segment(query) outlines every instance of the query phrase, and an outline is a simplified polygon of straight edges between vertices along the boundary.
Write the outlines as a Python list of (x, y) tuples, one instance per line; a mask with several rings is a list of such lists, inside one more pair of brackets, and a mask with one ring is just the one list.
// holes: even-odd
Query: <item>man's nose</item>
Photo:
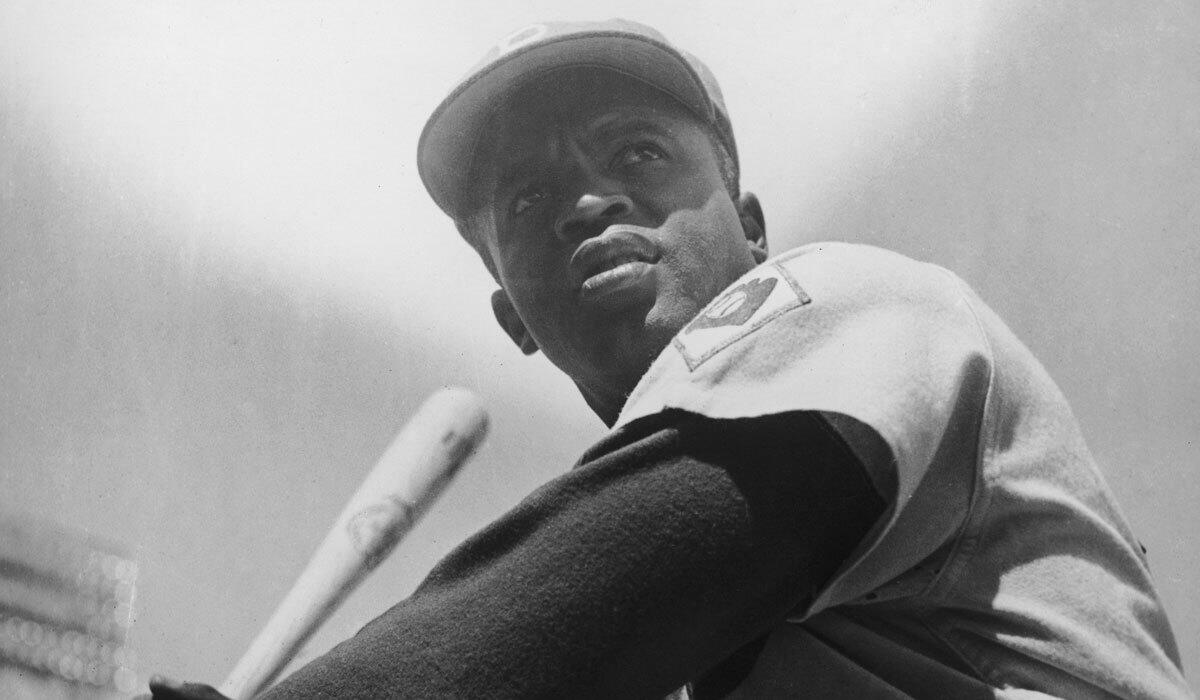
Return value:
[(555, 224), (556, 235), (563, 241), (581, 240), (599, 235), (619, 217), (629, 214), (633, 209), (633, 203), (629, 196), (619, 192), (600, 194), (586, 191), (578, 197), (573, 204), (564, 210)]

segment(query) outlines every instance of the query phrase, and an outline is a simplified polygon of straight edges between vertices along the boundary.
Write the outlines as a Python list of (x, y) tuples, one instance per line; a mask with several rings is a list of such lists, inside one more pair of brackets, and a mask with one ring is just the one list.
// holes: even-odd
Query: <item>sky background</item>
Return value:
[(219, 683), (288, 587), (362, 476), (424, 396), (446, 383), (473, 387), (493, 409), (492, 437), (427, 518), (317, 635), (304, 657), (319, 653), (408, 593), (446, 550), (570, 464), (603, 430), (569, 385), (540, 357), (524, 358), (493, 323), (487, 299), (494, 283), (420, 186), (415, 167), (416, 139), (427, 115), (491, 44), (523, 25), (546, 19), (625, 17), (649, 23), (705, 61), (720, 80), (738, 137), (744, 187), (761, 195), (775, 252), (815, 240), (874, 243), (949, 267), (970, 282), (1039, 356), (1072, 402), (1090, 445), (1148, 553), (1192, 678), (1200, 664), (1199, 546), (1200, 323), (1194, 310), (1200, 284), (1200, 8), (1190, 2), (935, 0), (848, 2), (328, 2), (0, 2), (0, 510), (56, 520), (126, 545), (141, 565), (132, 635), (140, 670)]

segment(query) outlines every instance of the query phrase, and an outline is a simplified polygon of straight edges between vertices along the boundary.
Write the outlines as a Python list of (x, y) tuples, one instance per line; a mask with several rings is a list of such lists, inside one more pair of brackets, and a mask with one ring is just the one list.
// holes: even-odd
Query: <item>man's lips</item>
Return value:
[(653, 240), (632, 227), (613, 226), (609, 228), (600, 236), (584, 241), (574, 253), (569, 264), (573, 286), (584, 296), (591, 296), (613, 287), (619, 287), (647, 272), (649, 267), (660, 259), (660, 250)]

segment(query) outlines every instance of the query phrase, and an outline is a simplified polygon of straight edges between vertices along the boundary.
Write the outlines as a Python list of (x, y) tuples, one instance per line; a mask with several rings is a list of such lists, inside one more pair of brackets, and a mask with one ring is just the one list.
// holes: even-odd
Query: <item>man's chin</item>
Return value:
[(669, 344), (675, 333), (671, 327), (646, 323), (637, 328), (635, 332), (628, 333), (608, 344), (607, 351), (595, 357), (598, 363), (604, 366), (608, 375), (621, 378), (627, 382), (636, 383), (660, 354)]

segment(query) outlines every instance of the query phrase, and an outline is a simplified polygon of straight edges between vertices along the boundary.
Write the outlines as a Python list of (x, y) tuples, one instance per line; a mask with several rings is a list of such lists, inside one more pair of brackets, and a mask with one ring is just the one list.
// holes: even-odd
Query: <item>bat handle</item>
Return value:
[(432, 395), (403, 428), (359, 486), (293, 586), (220, 688), (223, 694), (235, 700), (251, 698), (267, 687), (305, 642), (346, 597), (412, 527), (478, 445), (486, 431), (487, 417), (476, 395), (462, 389), (446, 389)]

